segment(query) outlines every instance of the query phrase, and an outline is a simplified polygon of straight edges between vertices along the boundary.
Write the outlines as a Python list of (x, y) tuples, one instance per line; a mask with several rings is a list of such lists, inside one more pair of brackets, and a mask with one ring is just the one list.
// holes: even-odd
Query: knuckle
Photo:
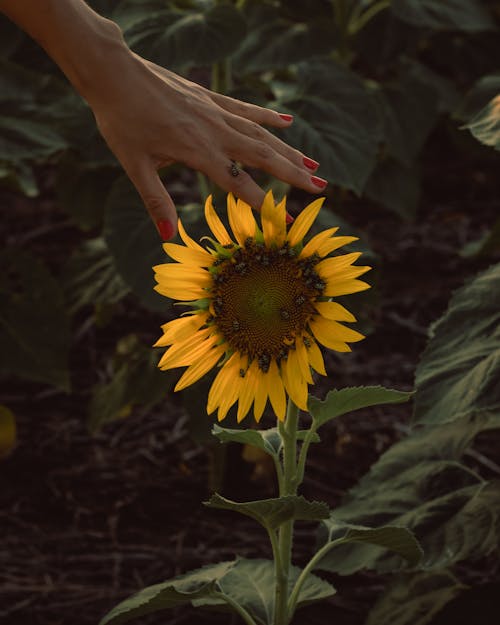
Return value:
[(163, 198), (157, 196), (151, 195), (147, 195), (142, 198), (145, 206), (148, 211), (149, 212), (154, 215), (159, 213), (162, 209), (164, 205)]
[(267, 144), (261, 141), (256, 144), (255, 153), (259, 161), (267, 161), (271, 159), (275, 151)]

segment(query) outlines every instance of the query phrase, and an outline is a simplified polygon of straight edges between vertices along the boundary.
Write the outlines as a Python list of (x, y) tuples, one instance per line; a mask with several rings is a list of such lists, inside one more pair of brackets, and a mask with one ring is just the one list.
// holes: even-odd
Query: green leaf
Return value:
[(125, 282), (140, 299), (144, 306), (152, 310), (164, 311), (171, 301), (154, 291), (155, 282), (152, 267), (166, 261), (167, 257), (163, 253), (159, 236), (136, 191), (126, 176), (122, 176), (113, 184), (105, 206), (104, 235), (109, 249), (113, 256), (116, 267)]
[(460, 251), (460, 255), (465, 258), (471, 258), (482, 257), (497, 254), (500, 250), (500, 218), (494, 224), (491, 229), (487, 230), (485, 234), (480, 238), (465, 245)]
[[(339, 545), (352, 542), (373, 545), (394, 552), (406, 560), (409, 566), (414, 567), (420, 562), (423, 552), (413, 533), (405, 527), (389, 525), (373, 528), (346, 523), (338, 520), (333, 511), (330, 518), (321, 522), (327, 533), (325, 544), (335, 542)], [(336, 554), (335, 550), (332, 546), (331, 557), (335, 558)], [(320, 561), (318, 568), (322, 568)]]
[(408, 401), (412, 396), (413, 392), (406, 392), (389, 389), (379, 386), (372, 387), (350, 387), (339, 390), (335, 389), (329, 392), (323, 401), (311, 396), (309, 400), (308, 408), (318, 428), (319, 427), (334, 418), (349, 412), (363, 408), (382, 404), (401, 403)]
[(491, 146), (500, 151), (500, 95), (497, 95), (475, 116), (463, 127), (468, 128), (472, 134), (477, 140), (486, 145)]
[(500, 73), (489, 74), (480, 78), (468, 92), (457, 113), (461, 120), (469, 120), (476, 115), (494, 98), (500, 93)]
[[(353, 190), (360, 195), (375, 165), (381, 133), (381, 122), (375, 98), (358, 75), (332, 61), (311, 61), (297, 65), (295, 93), (285, 92), (279, 84), (272, 84), (278, 98), (269, 105), (279, 110), (290, 111), (295, 115), (294, 123), (282, 133), (288, 143), (321, 162), (321, 174), (331, 182)], [(278, 97), (279, 89), (284, 94)]]
[(94, 433), (104, 424), (128, 415), (132, 407), (139, 404), (145, 407), (150, 407), (162, 401), (173, 384), (174, 377), (171, 373), (166, 374), (157, 368), (159, 356), (158, 352), (141, 344), (136, 335), (128, 335), (119, 341), (111, 368), (112, 373), (109, 381), (97, 385), (94, 389), (89, 408), (89, 429)]
[(381, 204), (406, 220), (411, 220), (415, 217), (420, 193), (420, 182), (418, 172), (415, 167), (406, 167), (396, 160), (391, 158), (386, 158), (378, 163), (367, 184), (364, 192), (367, 197)]
[(99, 625), (119, 625), (140, 616), (189, 603), (196, 599), (216, 597), (217, 588), (215, 583), (222, 577), (234, 566), (235, 562), (224, 562), (214, 565), (210, 565), (175, 578), (166, 582), (145, 588), (116, 606), (100, 621)]
[(70, 382), (68, 368), (69, 332), (69, 320), (61, 288), (44, 265), (27, 252), (8, 251), (0, 254), (2, 270), (0, 277), (0, 373), (6, 373), (54, 385), (66, 391), (70, 390)]
[(434, 617), (440, 612), (443, 607), (466, 588), (448, 570), (432, 572), (423, 572), (411, 575), (398, 576), (389, 586), (378, 600), (370, 612), (365, 625), (379, 625), (384, 622), (393, 625), (426, 625), (432, 622)]
[(416, 372), (416, 392), (414, 418), (416, 422), (423, 423), (439, 424), (484, 411), (493, 412), (500, 410), (500, 386), (498, 382), (500, 375), (500, 263), (482, 273), (471, 282), (457, 291), (452, 297), (447, 311), (432, 328), (432, 335)]
[(117, 272), (105, 242), (100, 236), (84, 242), (80, 248), (75, 251), (68, 261), (63, 274), (63, 286), (71, 313), (73, 313), (85, 306), (94, 306), (97, 312), (104, 307), (113, 306), (129, 293), (129, 288)]
[(237, 48), (246, 32), (246, 22), (240, 11), (234, 6), (228, 3), (217, 3), (201, 11), (186, 9), (163, 9), (165, 2), (156, 2), (160, 10), (152, 11), (143, 10), (133, 13), (132, 20), (125, 14), (120, 15), (120, 20), (125, 29), (124, 34), (130, 46), (135, 47), (148, 58), (162, 65), (166, 65), (170, 68), (185, 69), (192, 66), (206, 66), (224, 59)]
[(292, 519), (299, 520), (315, 521), (327, 518), (330, 514), (327, 505), (322, 502), (309, 502), (301, 496), (291, 496), (241, 503), (229, 500), (215, 493), (205, 504), (207, 507), (236, 511), (252, 518), (269, 530), (274, 530), (284, 523)]
[(479, 0), (449, 0), (445, 2), (437, 0), (393, 0), (390, 5), (393, 12), (400, 19), (416, 26), (441, 30), (460, 30), (468, 32), (475, 32), (495, 29), (495, 24), (490, 14)]
[[(213, 424), (212, 434), (222, 443), (234, 442), (251, 445), (260, 449), (272, 456), (278, 457), (282, 447), (282, 440), (277, 427), (264, 430), (242, 429), (237, 429), (223, 428), (216, 424)], [(299, 441), (304, 439), (307, 433), (304, 429), (297, 432), (297, 438)], [(319, 436), (315, 433), (311, 442), (315, 443), (320, 442)]]

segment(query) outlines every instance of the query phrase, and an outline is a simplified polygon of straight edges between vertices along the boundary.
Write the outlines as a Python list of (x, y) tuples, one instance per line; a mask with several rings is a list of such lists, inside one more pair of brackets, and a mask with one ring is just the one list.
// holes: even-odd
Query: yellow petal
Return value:
[(307, 400), (308, 394), (307, 385), (305, 381), (297, 370), (292, 370), (289, 366), (288, 359), (280, 362), (281, 370), (281, 375), (286, 391), (294, 403), (301, 409), (307, 411)]
[(291, 248), (301, 242), (314, 222), (324, 202), (325, 198), (318, 198), (307, 206), (297, 217), (289, 230), (287, 239)]
[(232, 382), (229, 386), (226, 393), (223, 396), (220, 403), (217, 417), (219, 421), (223, 420), (227, 414), (229, 410), (237, 400), (245, 383), (245, 378), (240, 375), (239, 371), (246, 371), (247, 367), (247, 357), (238, 355), (238, 359), (236, 361), (236, 375), (233, 377)]
[(268, 373), (262, 373), (262, 377), (258, 381), (256, 388), (254, 404), (254, 417), (257, 423), (259, 422), (261, 418), (267, 403), (268, 394), (267, 385), (267, 379)]
[(301, 377), (309, 384), (313, 383), (308, 361), (306, 348), (302, 341), (298, 339), (295, 344), (295, 349), (289, 351), (288, 356), (288, 366), (290, 370), (296, 371), (300, 372)]
[(329, 302), (315, 302), (316, 309), (321, 316), (327, 319), (338, 321), (351, 322), (355, 322), (356, 318), (343, 306), (336, 302), (327, 301)]
[(152, 267), (155, 272), (155, 277), (159, 282), (184, 281), (188, 284), (190, 283), (196, 286), (210, 286), (213, 281), (211, 274), (205, 269), (177, 263), (166, 263)]
[(284, 420), (286, 412), (286, 396), (284, 387), (276, 361), (272, 358), (268, 372), (264, 375), (267, 394), (269, 395), (270, 401), (274, 412), (276, 416), (280, 421)]
[(342, 270), (351, 265), (361, 256), (361, 252), (352, 252), (354, 253), (345, 254), (324, 259), (315, 265), (316, 270), (320, 276), (326, 279), (337, 276)]
[(310, 365), (315, 371), (322, 375), (327, 375), (322, 354), (320, 349), (317, 343), (312, 337), (308, 337), (309, 341), (309, 345), (307, 349), (308, 353), (308, 357)]
[(201, 359), (189, 366), (177, 383), (173, 391), (179, 391), (196, 382), (211, 369), (215, 366), (225, 350), (224, 346), (220, 345), (213, 349)]
[[(215, 211), (212, 202), (212, 197), (210, 194), (205, 203), (205, 218), (212, 232), (221, 245), (226, 245), (233, 244), (225, 227)], [(229, 203), (229, 196), (228, 201)]]
[(255, 238), (256, 224), (250, 205), (249, 205), (239, 199), (236, 203), (233, 196), (229, 193), (228, 198), (228, 212), (229, 224), (236, 239), (240, 246), (244, 246), (247, 238)]
[[(212, 328), (206, 328), (198, 331), (194, 336), (187, 337), (184, 341), (176, 343), (169, 348), (165, 353), (158, 364), (159, 368), (173, 368), (179, 366), (186, 366), (194, 361), (185, 363), (185, 358), (190, 356), (191, 352), (198, 354), (198, 350), (200, 346), (207, 351), (213, 344), (217, 336), (210, 336)], [(178, 359), (180, 364), (177, 364)]]
[(180, 301), (191, 301), (201, 299), (207, 297), (207, 291), (200, 287), (194, 287), (186, 288), (181, 282), (174, 285), (157, 284), (153, 289), (162, 295), (163, 295), (172, 299)]
[(238, 402), (237, 420), (239, 424), (247, 414), (255, 397), (255, 395), (259, 372), (257, 362), (255, 359), (251, 364), (246, 373), (239, 395)]
[(335, 233), (338, 229), (338, 227), (334, 227), (321, 232), (312, 237), (308, 243), (304, 246), (299, 256), (301, 258), (310, 256), (317, 252), (320, 247), (324, 244), (324, 242), (330, 239), (331, 235)]
[(343, 236), (339, 237), (334, 237), (329, 239), (323, 243), (319, 246), (317, 252), (320, 257), (326, 256), (333, 251), (358, 240), (358, 237), (348, 236)]
[(332, 330), (331, 324), (335, 323), (318, 316), (315, 316), (310, 322), (310, 327), (313, 334), (317, 341), (328, 348), (340, 352), (350, 352), (351, 348), (346, 343), (341, 340), (339, 340)]
[(234, 353), (221, 368), (214, 380), (209, 391), (207, 403), (207, 414), (211, 414), (220, 404), (224, 396), (226, 396), (228, 387), (234, 383), (234, 378), (239, 375), (239, 354)]
[(206, 252), (203, 247), (193, 240), (186, 232), (180, 219), (178, 221), (178, 231), (181, 238), (187, 247), (197, 251)]
[(154, 345), (156, 347), (163, 347), (171, 344), (175, 342), (180, 342), (191, 336), (193, 336), (206, 321), (209, 313), (203, 312), (186, 316), (175, 319), (163, 325), (162, 327), (164, 334)]
[(201, 251), (173, 243), (164, 243), (163, 246), (164, 251), (174, 260), (184, 264), (193, 265), (203, 267), (207, 267), (212, 265), (214, 260), (213, 256), (205, 250)]
[(286, 207), (285, 209), (286, 197), (279, 204), (275, 205), (273, 194), (270, 190), (266, 195), (261, 208), (261, 217), (264, 240), (267, 247), (271, 247), (273, 243), (279, 246), (284, 242), (286, 235)]
[(324, 296), (328, 297), (332, 297), (355, 293), (371, 288), (369, 284), (363, 281), (354, 279), (348, 279), (340, 281), (333, 281), (327, 285), (323, 293)]

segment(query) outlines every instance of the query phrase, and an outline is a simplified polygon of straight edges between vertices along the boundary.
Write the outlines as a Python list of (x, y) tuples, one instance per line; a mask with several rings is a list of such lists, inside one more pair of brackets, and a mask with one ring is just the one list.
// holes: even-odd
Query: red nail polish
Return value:
[(285, 121), (289, 122), (293, 121), (293, 115), (288, 114), (284, 114), (280, 113), (279, 116)]
[(319, 163), (307, 157), (304, 157), (303, 160), (304, 165), (308, 168), (312, 170), (316, 170), (318, 168), (319, 164)]
[(166, 241), (173, 237), (174, 232), (174, 228), (171, 222), (167, 220), (159, 220), (157, 223), (157, 227), (162, 240)]
[(322, 189), (326, 187), (327, 183), (327, 181), (323, 179), (316, 176), (311, 176), (311, 182), (318, 187)]
[(289, 224), (293, 223), (294, 221), (294, 217), (288, 213), (286, 213), (286, 223)]

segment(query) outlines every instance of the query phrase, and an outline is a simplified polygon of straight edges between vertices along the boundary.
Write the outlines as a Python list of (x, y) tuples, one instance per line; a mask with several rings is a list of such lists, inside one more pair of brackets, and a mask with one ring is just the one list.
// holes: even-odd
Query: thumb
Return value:
[(127, 174), (131, 180), (139, 194), (143, 202), (145, 207), (156, 226), (161, 237), (165, 241), (172, 238), (177, 233), (177, 214), (174, 202), (161, 181), (156, 170), (146, 163), (143, 163), (134, 168), (126, 168)]

